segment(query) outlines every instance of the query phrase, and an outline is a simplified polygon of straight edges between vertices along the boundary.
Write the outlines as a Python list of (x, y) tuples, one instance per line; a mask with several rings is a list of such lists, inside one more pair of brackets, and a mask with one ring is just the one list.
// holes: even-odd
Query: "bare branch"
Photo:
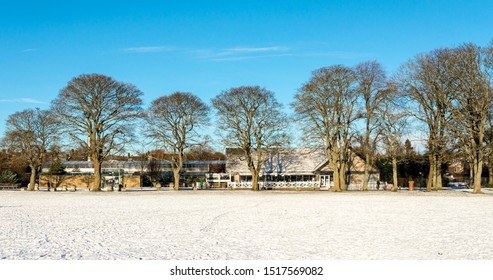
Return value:
[(94, 164), (95, 174), (95, 190), (100, 190), (101, 170), (101, 164), (111, 153), (123, 151), (124, 146), (132, 134), (130, 130), (131, 122), (141, 116), (142, 93), (133, 85), (116, 81), (110, 77), (97, 74), (90, 74), (77, 77), (68, 82), (67, 86), (61, 90), (58, 96), (52, 103), (52, 110), (58, 115), (64, 126), (63, 132), (75, 142), (80, 143), (86, 143)]

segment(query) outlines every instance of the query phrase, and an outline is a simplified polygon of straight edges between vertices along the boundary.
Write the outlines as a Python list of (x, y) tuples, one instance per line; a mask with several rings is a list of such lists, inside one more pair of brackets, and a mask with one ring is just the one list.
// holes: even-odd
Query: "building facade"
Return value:
[[(333, 172), (330, 168), (324, 152), (320, 149), (298, 148), (283, 148), (264, 153), (265, 159), (260, 173), (259, 184), (262, 189), (273, 190), (329, 190), (334, 186), (333, 177)], [(181, 173), (181, 187), (207, 188), (252, 189), (252, 177), (246, 161), (238, 149), (226, 149), (226, 161), (219, 160), (213, 161), (184, 161)], [(173, 181), (171, 162), (167, 161), (105, 161), (102, 166), (102, 189), (108, 188), (141, 189), (146, 187), (167, 186)], [(40, 187), (61, 186), (83, 188), (94, 188), (93, 162), (87, 161), (64, 161), (66, 175), (48, 175), (50, 163), (46, 164), (43, 169), (44, 174), (40, 178)], [(364, 161), (361, 156), (351, 151), (347, 176), (347, 190), (358, 190), (362, 187), (364, 175)], [(373, 166), (369, 173), (369, 189), (376, 189), (379, 178), (379, 170)]]
[[(299, 189), (326, 190), (330, 189), (334, 186), (333, 177), (333, 170), (329, 169), (328, 161), (325, 154), (322, 149), (300, 148), (283, 148), (264, 153), (266, 158), (260, 173), (259, 183), (261, 188), (268, 189)], [(239, 189), (250, 189), (252, 178), (247, 163), (242, 154), (236, 149), (227, 149), (226, 154), (226, 170), (232, 177), (231, 187)], [(347, 190), (356, 190), (362, 187), (364, 175), (364, 159), (352, 151), (349, 161), (349, 169), (347, 173)], [(372, 167), (369, 173), (369, 189), (376, 189), (379, 178), (379, 172), (376, 167)]]
[[(118, 187), (126, 189), (140, 189), (154, 186), (158, 183), (162, 186), (168, 186), (173, 180), (173, 175), (170, 161), (117, 161), (113, 160), (103, 162), (102, 167), (102, 188), (114, 188)], [(77, 188), (93, 188), (94, 180), (94, 166), (92, 161), (63, 161), (66, 174), (62, 175), (48, 175), (51, 162), (48, 162), (42, 169), (43, 174), (40, 178), (40, 187), (45, 188), (54, 185), (58, 187), (65, 185), (69, 188), (72, 186), (77, 186)], [(206, 182), (206, 174), (214, 174), (218, 172), (224, 172), (225, 161), (217, 160), (215, 161), (184, 161), (181, 174), (182, 187), (192, 187), (193, 183)]]

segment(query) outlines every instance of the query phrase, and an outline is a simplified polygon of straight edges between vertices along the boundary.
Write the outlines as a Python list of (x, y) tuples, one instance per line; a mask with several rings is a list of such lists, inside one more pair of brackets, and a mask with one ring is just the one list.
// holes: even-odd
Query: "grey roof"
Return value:
[[(267, 153), (264, 163), (262, 173), (269, 174), (282, 174), (286, 175), (293, 174), (312, 174), (321, 165), (326, 162), (326, 157), (322, 149), (302, 148), (283, 148), (281, 149), (277, 149)], [(227, 172), (243, 174), (249, 174), (249, 172), (246, 160), (239, 155), (238, 151), (232, 150), (234, 152), (227, 155), (226, 168)]]

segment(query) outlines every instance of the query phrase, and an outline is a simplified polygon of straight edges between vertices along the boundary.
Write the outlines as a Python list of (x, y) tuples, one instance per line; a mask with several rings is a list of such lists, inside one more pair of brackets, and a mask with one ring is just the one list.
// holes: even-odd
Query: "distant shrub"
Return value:
[(51, 175), (62, 175), (66, 174), (65, 167), (62, 162), (58, 159), (51, 164), (48, 174)]
[(17, 174), (9, 170), (1, 170), (0, 173), (0, 183), (5, 184), (14, 184), (18, 182), (17, 175)]

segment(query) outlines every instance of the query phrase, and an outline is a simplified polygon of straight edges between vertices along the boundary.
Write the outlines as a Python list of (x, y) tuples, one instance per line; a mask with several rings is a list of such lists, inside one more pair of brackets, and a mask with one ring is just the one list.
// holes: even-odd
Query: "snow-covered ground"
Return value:
[(99, 193), (77, 192), (19, 192), (1, 191), (0, 196), (0, 259), (222, 259), (475, 259), (493, 259), (493, 192), (477, 195), (459, 191), (446, 191), (430, 193), (401, 191), (397, 193), (383, 192), (352, 192), (342, 193), (320, 192), (293, 192), (207, 191)]

